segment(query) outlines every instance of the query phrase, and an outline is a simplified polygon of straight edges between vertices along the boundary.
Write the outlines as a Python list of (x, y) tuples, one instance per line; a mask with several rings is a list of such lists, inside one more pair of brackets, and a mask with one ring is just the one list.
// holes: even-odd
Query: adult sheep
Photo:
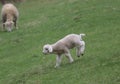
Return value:
[(2, 20), (3, 26), (3, 30), (7, 29), (7, 31), (11, 32), (13, 28), (13, 24), (17, 30), (16, 24), (19, 14), (18, 10), (17, 9), (13, 4), (9, 3), (4, 5), (3, 6), (1, 12)]

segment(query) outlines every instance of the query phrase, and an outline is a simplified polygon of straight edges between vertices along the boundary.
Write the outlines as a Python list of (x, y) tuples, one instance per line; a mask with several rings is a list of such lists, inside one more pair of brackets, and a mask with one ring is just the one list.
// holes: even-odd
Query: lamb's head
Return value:
[(51, 45), (49, 44), (47, 44), (43, 46), (43, 53), (46, 54), (52, 53), (53, 49)]
[(4, 23), (3, 24), (7, 30), (7, 31), (11, 32), (12, 28), (14, 24), (14, 22), (12, 21), (7, 21)]

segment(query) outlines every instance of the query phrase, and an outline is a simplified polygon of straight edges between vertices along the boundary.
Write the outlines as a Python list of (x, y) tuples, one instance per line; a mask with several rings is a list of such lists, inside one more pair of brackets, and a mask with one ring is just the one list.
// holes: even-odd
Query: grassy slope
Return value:
[[(0, 32), (0, 83), (3, 84), (81, 84), (119, 84), (120, 82), (120, 54), (119, 50), (120, 44), (119, 36), (120, 30), (119, 25), (120, 19), (120, 1), (118, 0), (61, 0), (38, 0), (34, 1), (34, 0), (29, 1), (18, 5), (20, 13), (19, 24), (19, 30), (10, 33), (6, 32)], [(83, 32), (87, 34), (85, 38), (86, 44), (86, 51), (84, 57), (78, 58), (75, 55), (75, 50), (71, 50), (73, 57), (75, 61), (73, 64), (69, 64), (66, 58), (64, 56), (60, 69), (54, 69), (55, 61), (55, 56), (53, 55), (44, 56), (42, 53), (42, 46), (47, 43), (53, 43), (66, 35), (70, 33), (80, 33)]]

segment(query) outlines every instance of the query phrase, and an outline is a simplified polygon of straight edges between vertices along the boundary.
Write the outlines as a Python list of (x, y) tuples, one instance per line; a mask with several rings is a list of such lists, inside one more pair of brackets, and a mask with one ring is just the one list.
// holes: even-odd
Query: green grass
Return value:
[[(0, 31), (0, 84), (120, 84), (120, 27), (120, 0), (34, 0), (27, 1), (20, 4), (16, 4), (18, 8), (20, 13), (20, 17), (18, 22), (19, 30), (15, 30), (12, 32), (4, 32)], [(69, 64), (67, 59), (64, 56), (60, 68), (56, 69), (54, 68), (55, 62), (55, 55), (51, 54), (46, 56), (42, 54), (42, 48), (44, 44), (49, 43), (53, 43), (62, 38), (66, 35), (72, 33), (77, 33), (75, 34), (84, 33), (87, 35), (84, 39), (86, 42), (86, 49), (84, 57), (77, 58), (75, 55), (75, 49), (71, 50), (71, 54), (75, 61), (71, 64)]]

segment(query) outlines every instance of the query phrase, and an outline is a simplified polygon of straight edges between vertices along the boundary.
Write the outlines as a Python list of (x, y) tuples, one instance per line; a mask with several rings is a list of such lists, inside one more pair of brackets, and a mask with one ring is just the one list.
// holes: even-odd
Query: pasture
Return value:
[[(18, 24), (19, 29), (11, 32), (4, 32), (0, 31), (0, 84), (120, 84), (120, 0), (27, 0), (22, 3), (15, 3), (20, 13)], [(56, 69), (54, 67), (56, 59), (56, 56), (52, 54), (50, 55), (43, 55), (42, 50), (43, 45), (49, 43), (49, 44), (54, 43), (58, 40), (62, 38), (66, 35), (71, 33), (75, 33), (77, 34), (81, 33), (85, 33), (86, 37), (84, 38), (86, 45), (85, 55), (79, 58), (76, 55), (75, 49), (72, 49), (71, 52), (74, 62), (71, 64), (68, 63), (68, 59), (63, 56), (61, 66)], [(0, 3), (0, 10), (2, 6)], [(2, 26), (0, 23), (0, 29)]]

